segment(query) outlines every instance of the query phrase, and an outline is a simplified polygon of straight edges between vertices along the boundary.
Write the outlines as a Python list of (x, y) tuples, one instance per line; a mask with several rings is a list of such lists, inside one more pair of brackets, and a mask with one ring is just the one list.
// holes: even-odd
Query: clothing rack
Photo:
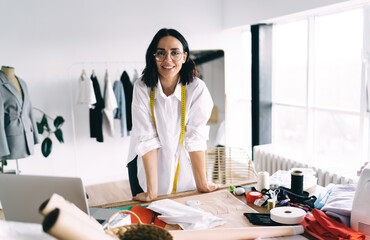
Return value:
[(127, 71), (128, 75), (132, 75), (134, 70), (137, 70), (139, 75), (140, 75), (145, 66), (145, 62), (141, 61), (99, 61), (95, 62), (76, 62), (70, 66), (70, 74), (72, 79), (75, 76), (79, 76), (84, 69), (87, 75), (89, 75), (89, 71), (93, 71), (98, 74), (102, 74), (108, 71), (110, 75), (112, 80), (118, 80), (123, 71)]
[(75, 161), (75, 166), (76, 175), (78, 175), (79, 164), (78, 157), (77, 145), (76, 130), (76, 117), (75, 108), (76, 102), (75, 100), (77, 95), (76, 91), (79, 77), (80, 77), (83, 70), (84, 70), (87, 76), (94, 70), (96, 74), (98, 74), (99, 81), (103, 81), (105, 72), (107, 69), (110, 76), (111, 81), (119, 80), (121, 75), (125, 69), (130, 76), (132, 76), (134, 70), (137, 69), (140, 76), (145, 66), (145, 61), (83, 61), (81, 62), (76, 62), (70, 65), (68, 69), (68, 74), (70, 81), (70, 96), (69, 96), (71, 112), (72, 121), (73, 141)]

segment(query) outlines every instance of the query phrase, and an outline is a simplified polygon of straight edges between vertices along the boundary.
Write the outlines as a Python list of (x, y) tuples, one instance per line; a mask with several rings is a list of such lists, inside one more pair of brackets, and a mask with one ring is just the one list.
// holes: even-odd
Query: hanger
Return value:
[(108, 78), (109, 77), (108, 70), (109, 69), (106, 69), (105, 74), (105, 78)]
[(84, 80), (84, 76), (86, 76), (86, 74), (85, 69), (82, 69), (81, 77), (79, 77), (83, 80)]

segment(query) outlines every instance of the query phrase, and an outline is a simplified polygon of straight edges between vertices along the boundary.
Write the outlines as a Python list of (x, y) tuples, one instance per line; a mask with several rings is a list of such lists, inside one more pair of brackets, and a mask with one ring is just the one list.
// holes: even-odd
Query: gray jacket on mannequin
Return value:
[(17, 78), (23, 92), (23, 98), (16, 88), (3, 72), (0, 70), (0, 159), (7, 160), (24, 158), (33, 154), (34, 144), (38, 143), (37, 129), (33, 115), (32, 108), (27, 87), (25, 82), (19, 78)]

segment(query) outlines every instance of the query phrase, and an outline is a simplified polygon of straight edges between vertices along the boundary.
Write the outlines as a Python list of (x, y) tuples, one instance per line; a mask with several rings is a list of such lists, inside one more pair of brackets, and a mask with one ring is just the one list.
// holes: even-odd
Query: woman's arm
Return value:
[(219, 188), (217, 184), (212, 183), (208, 183), (205, 170), (205, 151), (195, 151), (193, 152), (189, 152), (190, 157), (195, 180), (198, 192), (211, 192), (218, 189)]
[(142, 157), (145, 171), (147, 187), (147, 191), (136, 195), (133, 199), (134, 200), (144, 201), (146, 202), (151, 201), (157, 198), (158, 192), (158, 149), (155, 149), (148, 152), (144, 155)]

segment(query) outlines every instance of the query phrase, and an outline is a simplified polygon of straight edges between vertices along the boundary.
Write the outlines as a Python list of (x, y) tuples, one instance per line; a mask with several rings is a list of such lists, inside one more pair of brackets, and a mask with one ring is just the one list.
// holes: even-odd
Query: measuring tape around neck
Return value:
[[(178, 162), (176, 169), (173, 186), (172, 193), (172, 194), (176, 193), (177, 187), (177, 183), (179, 171), (179, 166), (184, 137), (185, 129), (185, 95), (186, 86), (182, 84), (181, 91), (181, 125), (180, 144), (180, 150)], [(153, 121), (155, 127), (156, 129), (156, 123), (154, 113), (154, 102), (155, 92), (155, 88), (154, 86), (151, 90), (150, 97), (150, 104)]]

